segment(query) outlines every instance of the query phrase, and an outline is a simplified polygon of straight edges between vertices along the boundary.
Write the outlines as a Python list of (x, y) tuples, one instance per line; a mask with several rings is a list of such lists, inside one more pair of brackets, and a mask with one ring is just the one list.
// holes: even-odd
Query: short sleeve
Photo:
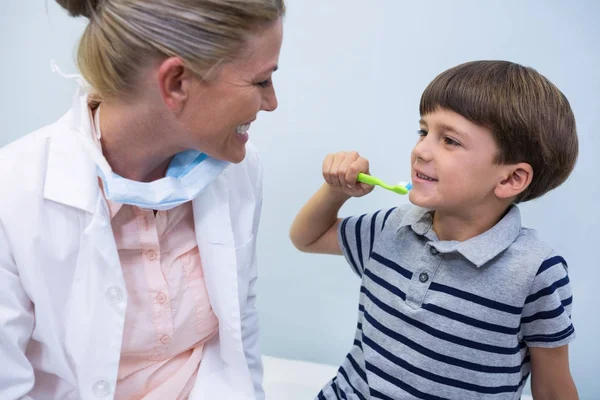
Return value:
[(387, 210), (380, 210), (373, 213), (350, 217), (343, 219), (338, 229), (338, 241), (342, 250), (343, 254), (355, 273), (362, 278), (364, 271), (364, 266), (371, 254), (375, 242), (383, 229), (390, 216), (397, 208), (392, 208)]
[(561, 256), (552, 256), (544, 261), (538, 270), (524, 305), (521, 323), (521, 332), (524, 340), (528, 347), (542, 347), (551, 348), (566, 345), (575, 338), (575, 331), (571, 319), (571, 311), (573, 298), (566, 261)]

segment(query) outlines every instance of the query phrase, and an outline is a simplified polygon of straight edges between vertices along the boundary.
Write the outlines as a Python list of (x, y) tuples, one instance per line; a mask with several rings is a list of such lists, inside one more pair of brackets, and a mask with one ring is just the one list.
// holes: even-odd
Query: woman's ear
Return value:
[(158, 78), (161, 96), (164, 102), (170, 111), (177, 114), (183, 109), (185, 104), (190, 96), (190, 89), (192, 84), (191, 80), (193, 76), (182, 60), (178, 57), (170, 57), (162, 62), (159, 67), (158, 74)]
[(506, 199), (516, 197), (528, 188), (532, 181), (533, 177), (533, 170), (530, 164), (526, 163), (520, 163), (516, 164), (507, 165), (503, 169), (503, 175), (501, 180), (495, 188), (494, 193), (499, 198)]

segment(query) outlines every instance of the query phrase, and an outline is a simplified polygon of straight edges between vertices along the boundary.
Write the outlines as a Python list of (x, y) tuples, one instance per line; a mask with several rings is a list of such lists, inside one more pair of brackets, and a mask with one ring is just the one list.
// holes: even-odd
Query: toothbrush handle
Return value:
[(379, 179), (363, 173), (359, 173), (357, 179), (357, 181), (363, 183), (374, 186), (377, 185), (381, 185), (382, 183)]

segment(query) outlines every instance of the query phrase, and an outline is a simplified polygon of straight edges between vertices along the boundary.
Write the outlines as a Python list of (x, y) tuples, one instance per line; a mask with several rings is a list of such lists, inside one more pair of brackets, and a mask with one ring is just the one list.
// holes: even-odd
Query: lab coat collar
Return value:
[(100, 195), (95, 164), (88, 154), (84, 146), (93, 144), (91, 133), (91, 116), (87, 101), (88, 93), (83, 89), (79, 89), (76, 93), (72, 109), (54, 125), (54, 132), (50, 139), (44, 190), (44, 198), (48, 200), (80, 209), (90, 213), (94, 213), (98, 197)]

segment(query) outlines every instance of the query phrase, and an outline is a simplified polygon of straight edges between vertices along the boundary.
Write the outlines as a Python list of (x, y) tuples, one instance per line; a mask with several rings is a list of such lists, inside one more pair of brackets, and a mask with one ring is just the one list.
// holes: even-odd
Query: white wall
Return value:
[[(506, 59), (533, 66), (559, 86), (570, 100), (577, 119), (581, 147), (579, 163), (569, 182), (538, 201), (523, 206), (525, 224), (538, 229), (543, 239), (554, 245), (569, 262), (575, 299), (573, 317), (578, 336), (571, 348), (572, 371), (582, 399), (600, 399), (600, 383), (596, 376), (600, 363), (598, 301), (595, 297), (600, 271), (595, 255), (597, 245), (599, 180), (600, 118), (600, 27), (600, 4), (594, 0), (571, 2), (552, 0), (469, 1), (327, 0), (288, 0), (289, 10), (279, 73), (275, 77), (281, 107), (274, 114), (261, 116), (252, 130), (253, 141), (262, 149), (265, 166), (265, 199), (259, 246), (261, 272), (259, 305), (262, 318), (264, 351), (268, 354), (338, 364), (352, 343), (356, 319), (359, 282), (341, 258), (296, 253), (286, 235), (294, 215), (321, 183), (320, 164), (327, 152), (356, 149), (371, 160), (373, 173), (390, 181), (408, 179), (409, 152), (416, 139), (419, 94), (436, 74), (461, 62), (478, 59)], [(52, 0), (0, 1), (0, 48), (4, 56), (0, 68), (0, 146), (56, 119), (69, 107), (75, 84), (51, 73), (49, 65), (52, 58), (67, 72), (74, 71), (73, 53), (85, 22), (67, 18)], [(369, 197), (347, 203), (343, 214), (363, 213), (407, 201), (402, 197), (376, 189)]]

